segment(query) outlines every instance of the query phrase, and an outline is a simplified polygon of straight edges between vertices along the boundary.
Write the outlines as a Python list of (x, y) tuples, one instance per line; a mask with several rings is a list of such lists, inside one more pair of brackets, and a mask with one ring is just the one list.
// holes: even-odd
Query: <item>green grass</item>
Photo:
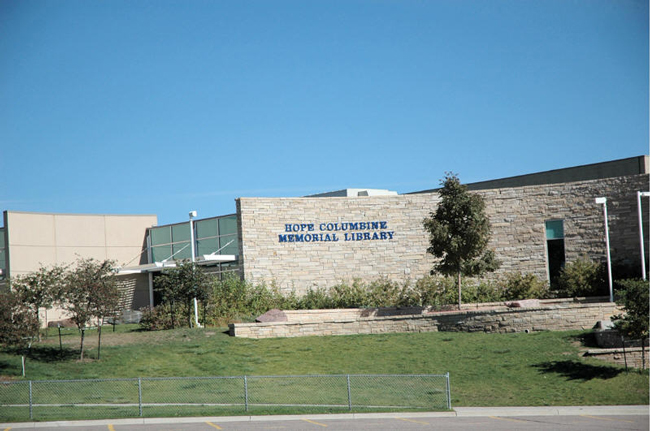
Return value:
[[(87, 361), (78, 362), (78, 333), (69, 330), (63, 337), (63, 352), (60, 352), (56, 331), (51, 331), (48, 340), (34, 346), (28, 359), (26, 380), (202, 376), (283, 375), (326, 374), (439, 374), (450, 373), (452, 406), (511, 406), (648, 404), (648, 373), (626, 372), (622, 367), (580, 356), (581, 341), (590, 337), (585, 333), (576, 331), (505, 334), (463, 333), (422, 333), (293, 338), (256, 340), (233, 338), (223, 333), (225, 328), (189, 329), (154, 332), (138, 332), (134, 326), (120, 326), (115, 334), (108, 326), (103, 332), (101, 360), (97, 360), (96, 332), (87, 331)], [(0, 352), (0, 373), (6, 379), (22, 380), (20, 358), (16, 352)], [(122, 414), (120, 409), (115, 408), (116, 415)]]

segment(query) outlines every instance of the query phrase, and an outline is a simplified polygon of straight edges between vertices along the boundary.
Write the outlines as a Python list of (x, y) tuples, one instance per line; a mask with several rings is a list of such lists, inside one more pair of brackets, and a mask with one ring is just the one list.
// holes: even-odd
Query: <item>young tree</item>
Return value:
[(617, 283), (623, 288), (618, 293), (619, 298), (616, 302), (621, 305), (625, 311), (625, 315), (617, 315), (612, 317), (616, 329), (622, 336), (634, 340), (641, 340), (642, 354), (642, 367), (645, 368), (645, 356), (644, 349), (645, 341), (649, 335), (650, 320), (648, 283), (643, 280), (624, 280)]
[[(34, 313), (39, 329), (41, 325), (39, 312), (41, 308), (50, 308), (59, 299), (61, 291), (61, 285), (66, 268), (64, 266), (56, 265), (50, 268), (40, 267), (38, 270), (25, 275), (18, 276), (10, 280), (10, 288), (18, 297), (20, 301)], [(41, 339), (41, 335), (39, 330), (38, 335), (39, 342)]]
[(192, 311), (193, 307), (192, 303), (195, 298), (199, 301), (205, 301), (208, 299), (211, 286), (210, 277), (190, 262), (182, 262), (176, 267), (165, 270), (161, 276), (156, 279), (156, 288), (162, 295), (162, 302), (171, 304), (172, 320), (172, 328), (174, 325), (174, 303), (177, 301), (184, 303), (186, 307), (188, 323), (191, 328), (192, 324)]
[(40, 327), (37, 318), (30, 306), (22, 301), (19, 295), (15, 292), (7, 290), (8, 291), (0, 291), (0, 346), (26, 347), (38, 334)]
[(78, 260), (74, 268), (68, 272), (63, 283), (62, 296), (62, 306), (69, 314), (71, 319), (81, 332), (80, 351), (80, 360), (84, 360), (84, 341), (85, 329), (92, 317), (104, 317), (108, 311), (116, 309), (119, 298), (119, 292), (115, 279), (115, 272), (113, 266), (113, 262), (108, 260), (99, 262), (91, 258)]
[(442, 187), (439, 191), (441, 200), (436, 211), (424, 220), (424, 226), (430, 235), (430, 246), (426, 251), (441, 259), (432, 269), (432, 274), (437, 272), (447, 276), (457, 275), (458, 297), (458, 307), (461, 308), (461, 276), (478, 276), (486, 272), (491, 272), (497, 269), (500, 264), (496, 258), (494, 252), (486, 248), (491, 235), (489, 219), (485, 213), (485, 203), (481, 196), (469, 193), (466, 186), (462, 185), (455, 174), (447, 173), (445, 179), (441, 183)]

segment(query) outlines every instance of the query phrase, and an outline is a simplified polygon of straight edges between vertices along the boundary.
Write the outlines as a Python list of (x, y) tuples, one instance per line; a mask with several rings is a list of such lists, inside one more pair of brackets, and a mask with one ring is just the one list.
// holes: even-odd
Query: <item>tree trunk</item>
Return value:
[(80, 360), (83, 361), (84, 359), (84, 341), (85, 329), (81, 329), (81, 334), (80, 353)]
[(462, 299), (461, 294), (462, 294), (461, 289), (461, 272), (459, 269), (457, 277), (458, 293), (458, 310), (461, 310)]
[(97, 357), (98, 361), (100, 359), (101, 349), (101, 335), (102, 325), (102, 321), (100, 320), (98, 327), (98, 352)]

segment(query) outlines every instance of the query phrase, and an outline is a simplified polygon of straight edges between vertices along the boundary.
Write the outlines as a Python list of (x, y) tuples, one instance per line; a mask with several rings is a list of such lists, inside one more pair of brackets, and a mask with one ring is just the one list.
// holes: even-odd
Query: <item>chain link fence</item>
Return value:
[(358, 410), (451, 410), (449, 375), (425, 375), (329, 375), (206, 377), (66, 380), (52, 380), (9, 382), (0, 382), (0, 421), (49, 420), (65, 420), (99, 418), (218, 415), (254, 413), (287, 413), (308, 411), (335, 412)]

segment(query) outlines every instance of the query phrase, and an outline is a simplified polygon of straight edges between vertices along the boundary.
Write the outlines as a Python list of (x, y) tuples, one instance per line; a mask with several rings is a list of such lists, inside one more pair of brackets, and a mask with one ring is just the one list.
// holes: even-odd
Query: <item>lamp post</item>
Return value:
[(614, 302), (613, 293), (613, 287), (611, 265), (611, 261), (609, 239), (608, 217), (607, 210), (607, 197), (598, 197), (594, 200), (596, 204), (602, 204), (603, 206), (604, 217), (605, 231), (605, 236), (607, 256), (607, 261), (608, 277), (610, 298), (610, 302)]
[[(190, 241), (191, 257), (192, 267), (192, 271), (195, 271), (194, 264), (196, 256), (195, 250), (194, 231), (194, 223), (193, 219), (197, 216), (197, 211), (190, 211), (189, 214)], [(194, 299), (194, 311), (195, 323), (196, 327), (201, 327), (201, 326), (198, 320), (198, 302), (195, 296)]]
[(638, 218), (639, 228), (641, 260), (642, 278), (646, 280), (645, 252), (644, 247), (644, 241), (642, 215), (642, 208), (641, 197), (650, 197), (650, 192), (645, 192), (637, 191), (637, 196)]

